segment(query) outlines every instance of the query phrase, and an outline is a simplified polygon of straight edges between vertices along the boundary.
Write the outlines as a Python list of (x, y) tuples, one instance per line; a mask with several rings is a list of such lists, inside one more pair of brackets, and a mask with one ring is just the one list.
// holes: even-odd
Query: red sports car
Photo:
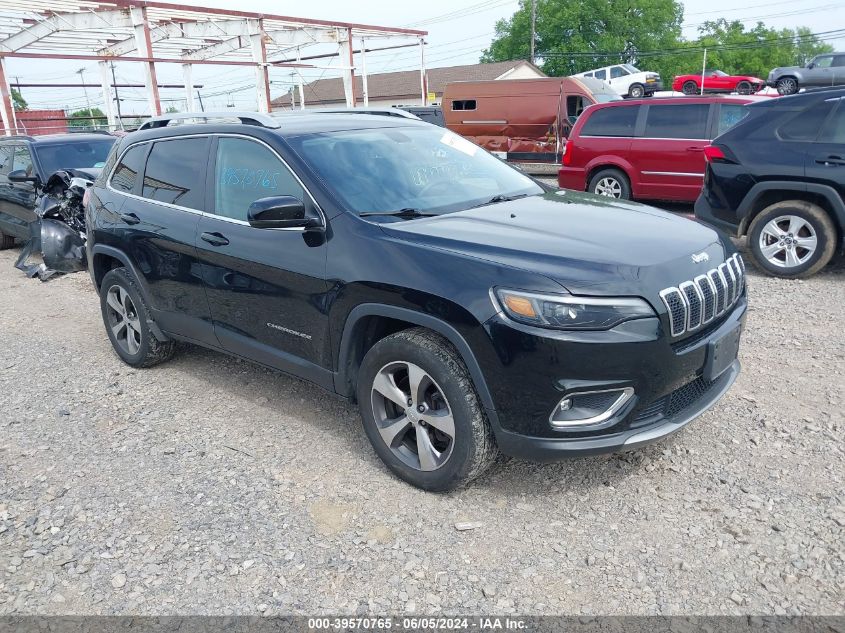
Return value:
[[(742, 95), (754, 94), (764, 88), (766, 84), (765, 80), (751, 76), (745, 76), (729, 75), (720, 70), (704, 70), (704, 93), (730, 93), (735, 92)], [(675, 77), (672, 84), (673, 91), (682, 92), (686, 95), (701, 94), (702, 74), (688, 74)]]

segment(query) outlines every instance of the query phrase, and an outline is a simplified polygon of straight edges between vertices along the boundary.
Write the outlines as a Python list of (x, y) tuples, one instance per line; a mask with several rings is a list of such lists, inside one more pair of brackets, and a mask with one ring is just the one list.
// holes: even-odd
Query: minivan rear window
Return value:
[(648, 112), (644, 136), (650, 138), (683, 139), (707, 139), (707, 122), (710, 104), (668, 104), (666, 105), (651, 105)]
[(611, 137), (633, 137), (640, 106), (610, 107), (594, 111), (584, 125), (580, 134), (584, 136)]

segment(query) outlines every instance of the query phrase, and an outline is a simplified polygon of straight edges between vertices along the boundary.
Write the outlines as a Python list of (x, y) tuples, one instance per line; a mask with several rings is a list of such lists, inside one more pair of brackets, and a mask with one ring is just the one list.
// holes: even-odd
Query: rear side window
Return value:
[(477, 103), (475, 99), (468, 100), (452, 100), (452, 110), (455, 111), (472, 110), (476, 110)]
[(193, 209), (201, 209), (207, 161), (207, 138), (192, 138), (155, 142), (148, 157), (143, 182), (142, 195), (146, 198)]
[(649, 109), (644, 133), (644, 137), (655, 138), (680, 139), (706, 139), (707, 120), (709, 113), (710, 104), (683, 104), (681, 105), (652, 105)]
[(246, 221), (248, 208), (255, 201), (262, 198), (289, 195), (304, 201), (304, 190), (292, 174), (273, 152), (264, 145), (245, 139), (221, 137), (218, 141), (216, 158), (214, 190), (214, 213), (219, 216)]
[(634, 107), (610, 107), (594, 111), (585, 123), (581, 131), (581, 136), (616, 137), (633, 137), (639, 109), (639, 105)]
[(148, 146), (145, 144), (131, 147), (123, 156), (114, 171), (112, 175), (110, 183), (112, 188), (120, 192), (128, 193), (133, 190), (137, 180), (137, 176), (143, 168), (143, 162)]
[(750, 110), (745, 105), (737, 105), (721, 104), (718, 125), (716, 136), (720, 135), (734, 126), (749, 114)]
[(845, 108), (841, 102), (833, 116), (828, 119), (821, 131), (817, 140), (823, 143), (845, 144)]
[(778, 133), (781, 139), (792, 141), (813, 141), (818, 135), (821, 127), (830, 113), (834, 105), (834, 101), (822, 101), (794, 115), (784, 124), (779, 128)]

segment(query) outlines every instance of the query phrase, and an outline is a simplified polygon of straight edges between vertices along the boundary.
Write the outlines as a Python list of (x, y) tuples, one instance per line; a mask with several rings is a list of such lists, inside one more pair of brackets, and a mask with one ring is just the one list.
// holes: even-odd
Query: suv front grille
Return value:
[(745, 266), (740, 255), (736, 254), (716, 268), (712, 269), (690, 281), (686, 281), (675, 287), (666, 288), (659, 293), (668, 311), (672, 336), (676, 337), (699, 329), (727, 311), (740, 297), (744, 286)]
[(654, 401), (639, 411), (632, 421), (632, 426), (636, 427), (658, 415), (669, 418), (682, 412), (693, 405), (709, 393), (716, 382), (709, 382), (701, 376), (668, 394)]

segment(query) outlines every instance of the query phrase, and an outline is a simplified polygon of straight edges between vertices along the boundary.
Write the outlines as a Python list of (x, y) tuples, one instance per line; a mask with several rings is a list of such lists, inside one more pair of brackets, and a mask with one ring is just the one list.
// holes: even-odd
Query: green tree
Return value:
[(104, 113), (98, 108), (95, 107), (90, 109), (81, 109), (70, 114), (67, 118), (69, 127), (86, 127), (103, 126), (107, 125), (107, 119)]
[(174, 106), (168, 106), (165, 111), (165, 113), (177, 113), (180, 111)]
[(14, 109), (17, 111), (24, 111), (28, 109), (28, 105), (26, 101), (17, 89), (11, 88), (11, 93)]
[[(536, 39), (536, 55), (544, 72), (554, 76), (567, 75), (619, 62), (637, 63), (639, 51), (675, 48), (680, 45), (683, 6), (675, 0), (582, 0), (576, 3), (569, 0), (537, 0)], [(520, 0), (520, 7), (512, 17), (497, 22), (494, 40), (482, 55), (482, 61), (498, 61), (510, 59), (528, 59), (530, 47), (530, 0)]]

